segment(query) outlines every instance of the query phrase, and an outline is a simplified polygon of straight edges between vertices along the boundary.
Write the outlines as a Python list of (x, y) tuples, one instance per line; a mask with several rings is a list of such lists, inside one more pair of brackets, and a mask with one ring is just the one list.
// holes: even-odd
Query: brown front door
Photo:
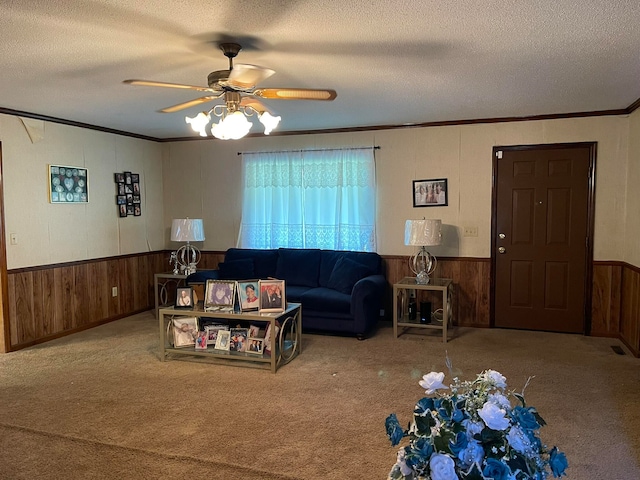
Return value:
[(494, 172), (495, 178), (492, 233), (493, 326), (573, 333), (585, 333), (590, 317), (590, 297), (587, 293), (591, 278), (593, 217), (593, 173), (595, 165), (596, 143), (568, 144), (494, 148)]

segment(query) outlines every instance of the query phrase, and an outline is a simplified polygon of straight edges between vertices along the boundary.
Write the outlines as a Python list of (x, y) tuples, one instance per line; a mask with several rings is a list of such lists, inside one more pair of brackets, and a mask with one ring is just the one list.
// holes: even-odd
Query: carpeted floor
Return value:
[(503, 372), (512, 388), (520, 390), (530, 375), (535, 376), (526, 392), (528, 403), (535, 406), (548, 424), (541, 432), (542, 440), (563, 450), (569, 459), (568, 479), (630, 480), (640, 478), (640, 359), (618, 355), (610, 348), (617, 340), (547, 333), (492, 329), (456, 329), (454, 339), (445, 345), (439, 337), (404, 336), (394, 340), (390, 325), (383, 325), (375, 336), (361, 343), (352, 338), (304, 334), (302, 354), (275, 374), (266, 371), (183, 361), (159, 362), (157, 323), (150, 312), (131, 317), (35, 347), (0, 356), (0, 479), (139, 479), (222, 478), (281, 479), (385, 479), (397, 455), (384, 433), (384, 418), (394, 411), (403, 424), (409, 421), (414, 404), (424, 393), (416, 381), (431, 370), (446, 371), (444, 362), (447, 352), (458, 375), (468, 379), (488, 367)]

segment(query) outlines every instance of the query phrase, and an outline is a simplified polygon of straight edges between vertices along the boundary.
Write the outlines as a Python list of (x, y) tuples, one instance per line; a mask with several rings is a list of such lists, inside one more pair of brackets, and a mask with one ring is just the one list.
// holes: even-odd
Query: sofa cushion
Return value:
[(313, 287), (300, 286), (285, 284), (285, 294), (287, 302), (301, 303), (301, 299), (303, 294)]
[(247, 249), (229, 248), (225, 254), (225, 262), (238, 260), (249, 259), (253, 260), (254, 268), (254, 277), (264, 279), (275, 276), (278, 259), (278, 250)]
[(303, 320), (305, 310), (326, 312), (329, 316), (333, 313), (338, 313), (349, 314), (351, 306), (351, 296), (328, 288), (319, 287), (310, 289), (303, 293), (300, 299), (303, 306)]
[(337, 261), (327, 284), (327, 288), (333, 289), (345, 294), (350, 295), (356, 282), (372, 273), (369, 267), (356, 262), (344, 256)]
[(275, 277), (284, 280), (287, 284), (299, 286), (318, 287), (318, 280), (320, 261), (320, 249), (294, 249), (280, 248), (278, 251), (278, 259)]
[(219, 278), (223, 280), (233, 280), (250, 279), (255, 277), (254, 262), (252, 259), (248, 258), (247, 259), (227, 261), (218, 264)]
[(371, 275), (381, 273), (381, 258), (377, 253), (371, 252), (359, 252), (328, 250), (322, 250), (321, 257), (319, 279), (319, 286), (324, 287), (328, 287), (328, 283), (336, 263), (342, 258), (347, 258), (360, 264), (369, 267)]

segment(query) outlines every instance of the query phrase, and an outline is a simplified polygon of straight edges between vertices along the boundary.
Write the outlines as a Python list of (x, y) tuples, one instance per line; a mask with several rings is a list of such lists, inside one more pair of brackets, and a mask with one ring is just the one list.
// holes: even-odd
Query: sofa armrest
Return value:
[(185, 280), (185, 285), (200, 284), (206, 284), (206, 280), (211, 279), (219, 279), (219, 270), (199, 270), (194, 273), (189, 275)]
[(380, 311), (384, 303), (385, 295), (385, 291), (387, 284), (386, 278), (382, 275), (370, 275), (358, 281), (354, 286), (351, 295), (351, 303), (350, 312), (354, 318), (354, 332), (358, 335), (366, 335), (369, 331), (375, 327), (380, 317)]

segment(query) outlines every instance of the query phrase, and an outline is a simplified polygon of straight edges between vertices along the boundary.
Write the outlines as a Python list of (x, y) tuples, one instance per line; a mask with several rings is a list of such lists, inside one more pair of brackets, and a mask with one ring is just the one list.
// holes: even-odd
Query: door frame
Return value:
[(497, 153), (500, 150), (516, 151), (573, 148), (589, 148), (589, 154), (587, 216), (587, 242), (585, 254), (585, 275), (584, 288), (585, 294), (584, 317), (584, 335), (590, 335), (592, 318), (592, 303), (593, 253), (594, 222), (595, 206), (595, 174), (597, 147), (597, 142), (578, 142), (574, 143), (540, 144), (503, 146), (494, 146), (492, 152), (492, 190), (491, 223), (491, 257), (490, 300), (490, 327), (495, 327), (495, 298), (497, 247), (497, 173), (498, 160)]
[(0, 142), (0, 353), (6, 353), (11, 351), (10, 322), (9, 318), (8, 285), (7, 260), (5, 229), (4, 200), (4, 186), (2, 154), (2, 142)]

